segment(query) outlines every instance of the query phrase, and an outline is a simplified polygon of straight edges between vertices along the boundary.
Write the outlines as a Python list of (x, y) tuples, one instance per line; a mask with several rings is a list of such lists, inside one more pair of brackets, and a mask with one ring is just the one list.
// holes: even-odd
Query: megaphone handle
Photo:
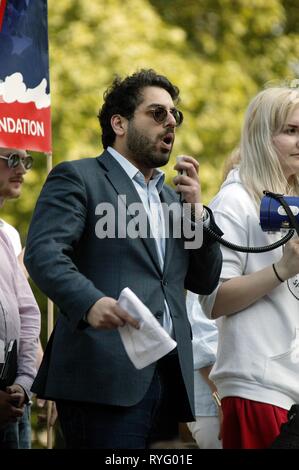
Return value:
[[(179, 173), (177, 174), (182, 175), (187, 175), (187, 171), (186, 170), (182, 170), (177, 172)], [(184, 201), (182, 193), (180, 191), (180, 203), (183, 203)], [(177, 156), (176, 159), (177, 163), (181, 160), (183, 160), (183, 157), (179, 156)]]

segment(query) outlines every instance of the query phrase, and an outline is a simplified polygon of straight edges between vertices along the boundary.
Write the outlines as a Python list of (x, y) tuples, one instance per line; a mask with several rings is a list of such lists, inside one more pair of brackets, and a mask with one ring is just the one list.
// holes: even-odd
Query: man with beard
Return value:
[[(100, 157), (61, 163), (50, 174), (39, 198), (29, 232), (25, 260), (28, 271), (39, 287), (58, 305), (60, 313), (57, 324), (47, 347), (39, 373), (33, 387), (38, 396), (56, 401), (60, 421), (67, 448), (146, 448), (153, 439), (169, 437), (169, 429), (164, 436), (157, 424), (161, 416), (178, 421), (194, 420), (193, 373), (191, 334), (185, 307), (184, 286), (196, 292), (209, 293), (217, 286), (221, 265), (221, 257), (219, 245), (206, 237), (200, 249), (185, 249), (183, 237), (175, 237), (171, 230), (166, 237), (163, 205), (179, 204), (179, 195), (164, 183), (164, 173), (156, 168), (167, 164), (173, 145), (176, 127), (182, 123), (183, 115), (176, 107), (179, 91), (168, 79), (151, 70), (142, 70), (122, 80), (116, 78), (104, 97), (104, 103), (99, 115), (104, 152)], [(178, 344), (176, 349), (156, 362), (138, 371), (127, 356), (117, 329), (127, 324), (138, 329), (140, 325), (130, 314), (119, 306), (117, 300), (121, 291), (128, 286), (142, 301)], [(185, 156), (175, 167), (178, 171), (187, 171), (174, 179), (185, 201), (192, 206), (192, 214), (198, 227), (207, 216), (210, 224), (214, 225), (213, 216), (200, 204), (200, 182), (197, 174), (198, 164), (194, 158)], [(148, 236), (144, 235), (144, 227), (137, 223), (133, 235), (127, 229), (133, 224), (136, 206), (144, 213)], [(120, 221), (124, 203), (127, 207), (124, 220)], [(112, 207), (116, 218), (108, 216)], [(170, 413), (164, 410), (171, 405)], [(104, 204), (107, 212), (101, 210)]]

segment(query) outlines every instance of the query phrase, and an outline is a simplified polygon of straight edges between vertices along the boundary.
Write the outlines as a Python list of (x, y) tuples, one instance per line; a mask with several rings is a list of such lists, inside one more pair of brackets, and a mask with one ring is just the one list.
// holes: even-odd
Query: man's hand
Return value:
[(6, 387), (6, 392), (11, 395), (11, 396), (13, 399), (13, 401), (17, 407), (22, 407), (24, 404), (26, 399), (26, 395), (24, 390), (22, 386), (18, 384), (13, 384), (13, 385)]
[(46, 400), (37, 398), (39, 399), (36, 400), (36, 404), (38, 408), (41, 412), (38, 413), (38, 421), (41, 423), (45, 423), (47, 422), (47, 418), (48, 412), (50, 412), (49, 421), (49, 426), (54, 426), (58, 416), (55, 402), (50, 402)]
[(89, 310), (87, 316), (87, 321), (93, 328), (98, 329), (114, 329), (123, 326), (127, 323), (133, 327), (139, 330), (139, 322), (129, 315), (129, 313), (120, 307), (115, 299), (108, 297), (103, 297), (96, 302)]
[(1, 390), (0, 391), (0, 428), (10, 423), (18, 421), (16, 420), (23, 415), (24, 409), (23, 407), (16, 406), (15, 402), (15, 398), (13, 395)]
[(201, 199), (201, 187), (199, 178), (198, 173), (199, 167), (199, 163), (192, 157), (183, 155), (179, 157), (174, 169), (180, 173), (185, 171), (185, 174), (179, 174), (175, 177), (173, 181), (176, 186), (176, 191), (182, 193), (184, 201), (193, 204), (200, 203)]

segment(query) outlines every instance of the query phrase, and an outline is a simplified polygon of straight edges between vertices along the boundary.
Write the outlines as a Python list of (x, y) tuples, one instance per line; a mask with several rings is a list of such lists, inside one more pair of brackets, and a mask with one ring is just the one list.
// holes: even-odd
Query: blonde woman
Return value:
[[(215, 383), (221, 398), (223, 413), (223, 424), (222, 435), (224, 448), (267, 448), (279, 433), (281, 424), (287, 421), (287, 410), (295, 403), (299, 403), (299, 275), (299, 239), (295, 237), (283, 247), (263, 254), (240, 253), (222, 247), (223, 265), (220, 284), (211, 296), (200, 298), (205, 314), (218, 321), (219, 335), (217, 358), (210, 377)], [(283, 194), (299, 196), (299, 89), (284, 86), (268, 88), (258, 94), (249, 105), (246, 115), (239, 148), (239, 167), (231, 170), (217, 195), (211, 204), (216, 221), (228, 240), (236, 244), (246, 246), (268, 245), (281, 237), (281, 233), (263, 233), (259, 223), (259, 208), (264, 189)]]

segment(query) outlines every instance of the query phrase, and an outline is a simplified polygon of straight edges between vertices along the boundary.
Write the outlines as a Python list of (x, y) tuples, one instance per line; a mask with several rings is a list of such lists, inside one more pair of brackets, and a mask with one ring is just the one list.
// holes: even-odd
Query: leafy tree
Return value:
[[(202, 68), (197, 80), (197, 87), (192, 104), (193, 132), (197, 132), (202, 147), (199, 151), (204, 170), (208, 167), (211, 175), (220, 175), (217, 170), (225, 158), (237, 143), (244, 111), (250, 98), (267, 83), (294, 77), (297, 70), (299, 46), (298, 25), (299, 10), (291, 0), (270, 0), (266, 2), (262, 0), (190, 0), (186, 2), (182, 0), (149, 0), (167, 23), (183, 28), (191, 51), (201, 59)], [(205, 180), (205, 173), (203, 181), (205, 195), (214, 193), (216, 189), (215, 183)], [(217, 177), (211, 179), (218, 181)]]

